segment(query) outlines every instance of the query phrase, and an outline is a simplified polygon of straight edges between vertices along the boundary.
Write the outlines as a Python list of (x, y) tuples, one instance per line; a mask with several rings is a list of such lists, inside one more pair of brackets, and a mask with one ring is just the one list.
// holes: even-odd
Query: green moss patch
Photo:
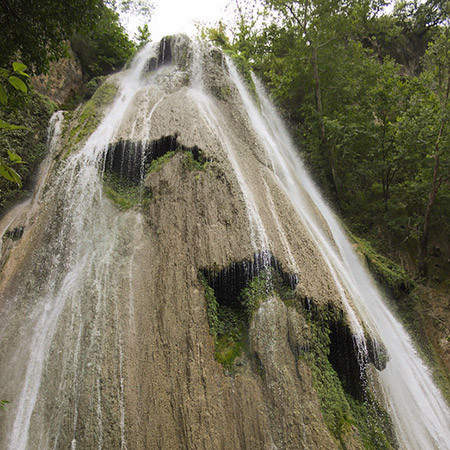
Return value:
[(105, 82), (96, 90), (92, 97), (83, 107), (80, 115), (75, 126), (70, 131), (68, 146), (69, 147), (68, 154), (75, 148), (74, 147), (91, 134), (97, 127), (104, 116), (104, 111), (106, 107), (112, 103), (118, 91), (118, 85), (113, 82)]
[(168, 152), (160, 157), (152, 160), (151, 164), (147, 172), (147, 174), (149, 174), (154, 173), (158, 171), (175, 155), (176, 151), (174, 150)]
[(352, 237), (357, 246), (358, 251), (363, 254), (370, 270), (374, 274), (378, 281), (388, 288), (395, 297), (412, 291), (416, 286), (414, 281), (403, 268), (388, 258), (382, 255), (375, 250), (369, 241), (352, 235)]
[(151, 198), (151, 193), (148, 188), (142, 185), (136, 185), (127, 183), (122, 179), (113, 173), (105, 173), (103, 180), (104, 186), (103, 193), (121, 210), (126, 210), (135, 207), (145, 207), (149, 202)]

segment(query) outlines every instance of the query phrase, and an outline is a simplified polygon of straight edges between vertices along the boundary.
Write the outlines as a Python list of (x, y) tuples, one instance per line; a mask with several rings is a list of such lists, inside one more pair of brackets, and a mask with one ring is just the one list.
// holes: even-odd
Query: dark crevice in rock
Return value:
[(104, 159), (104, 168), (106, 172), (113, 173), (129, 184), (138, 184), (142, 182), (153, 160), (155, 160), (168, 153), (178, 151), (191, 153), (194, 160), (202, 164), (206, 161), (202, 154), (201, 150), (196, 146), (192, 147), (186, 147), (178, 143), (176, 135), (169, 135), (145, 144), (141, 142), (133, 142), (126, 140), (121, 140), (109, 146)]
[(363, 400), (366, 390), (367, 384), (365, 363), (358, 358), (358, 346), (354, 336), (347, 323), (342, 320), (337, 320), (330, 324), (330, 342), (328, 359), (336, 372), (340, 380), (345, 391), (356, 399)]
[(218, 304), (230, 307), (240, 307), (241, 302), (240, 295), (243, 289), (247, 287), (250, 282), (262, 272), (272, 268), (277, 275), (281, 278), (281, 283), (293, 290), (298, 283), (298, 276), (284, 271), (280, 262), (269, 252), (261, 252), (255, 254), (253, 259), (244, 260), (239, 262), (235, 262), (224, 268), (220, 269), (202, 269), (200, 270), (214, 291)]
[[(199, 270), (199, 280), (204, 285), (208, 319), (211, 333), (215, 338), (215, 357), (229, 373), (233, 373), (235, 367), (234, 362), (248, 346), (248, 332), (251, 319), (253, 314), (264, 300), (270, 296), (275, 294), (284, 300), (293, 298), (295, 288), (298, 282), (297, 276), (284, 271), (278, 260), (269, 252), (262, 252), (254, 255), (253, 259), (245, 260), (231, 264), (224, 268), (207, 268)], [(255, 371), (262, 376), (262, 364), (257, 356), (254, 360)]]
[(153, 57), (148, 60), (146, 64), (146, 70), (152, 72), (165, 65), (168, 65), (172, 63), (172, 50), (173, 40), (174, 40), (172, 36), (166, 36), (160, 41), (156, 57)]
[(311, 320), (320, 326), (323, 330), (327, 330), (329, 343), (328, 345), (327, 358), (338, 376), (344, 390), (354, 398), (360, 401), (364, 400), (367, 392), (367, 365), (370, 361), (379, 370), (383, 370), (389, 358), (384, 345), (371, 337), (366, 337), (367, 355), (364, 355), (362, 349), (358, 344), (357, 340), (347, 321), (343, 311), (330, 304), (325, 308), (317, 306), (314, 301), (308, 298), (301, 298), (300, 302), (303, 308), (308, 314)]
[(22, 226), (18, 227), (17, 227), (11, 230), (7, 230), (4, 234), (3, 238), (5, 239), (18, 240), (21, 238), (24, 232), (24, 227)]

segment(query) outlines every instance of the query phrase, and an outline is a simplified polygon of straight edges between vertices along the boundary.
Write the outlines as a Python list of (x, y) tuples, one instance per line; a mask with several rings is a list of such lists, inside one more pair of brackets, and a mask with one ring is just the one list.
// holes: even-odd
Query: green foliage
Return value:
[(56, 110), (56, 106), (44, 97), (30, 90), (26, 95), (21, 91), (14, 90), (10, 93), (7, 105), (0, 105), (0, 115), (8, 123), (20, 124), (24, 127), (8, 129), (2, 129), (0, 133), (0, 156), (20, 177), (24, 188), (20, 189), (20, 180), (14, 178), (14, 183), (0, 177), (0, 213), (14, 202), (27, 195), (26, 189), (29, 188), (31, 177), (44, 157), (46, 148), (48, 122), (52, 114)]
[(176, 153), (181, 152), (183, 153), (183, 167), (190, 171), (201, 171), (206, 169), (208, 165), (208, 161), (201, 159), (199, 160), (195, 158), (193, 153), (190, 149), (185, 149), (180, 145), (176, 150), (170, 151), (166, 153), (159, 158), (153, 159), (148, 170), (147, 169), (147, 174), (155, 173), (161, 169)]
[(352, 421), (359, 431), (365, 449), (369, 450), (390, 449), (398, 448), (397, 442), (392, 422), (386, 410), (379, 404), (370, 392), (367, 399), (362, 402), (358, 402), (350, 396), (346, 394), (346, 399), (350, 407), (352, 415)]
[(100, 10), (100, 16), (95, 25), (89, 32), (74, 34), (70, 40), (73, 49), (80, 61), (83, 72), (88, 78), (109, 74), (122, 68), (135, 50), (135, 44), (129, 39), (120, 23), (118, 14), (114, 11), (103, 6)]
[(196, 160), (192, 151), (187, 150), (183, 152), (184, 156), (183, 163), (184, 168), (185, 168), (190, 171), (202, 171), (206, 169), (208, 165), (208, 161), (206, 160)]
[(217, 338), (216, 342), (215, 355), (216, 361), (223, 365), (223, 366), (229, 373), (233, 373), (235, 360), (242, 355), (246, 344), (244, 340), (245, 331), (241, 329), (237, 332), (224, 334)]
[[(381, 1), (315, 1), (263, 0), (264, 8), (256, 18), (241, 11), (236, 26), (229, 34), (223, 26), (204, 30), (204, 34), (227, 50), (238, 54), (268, 85), (272, 95), (290, 122), (307, 162), (326, 195), (339, 210), (351, 231), (390, 251), (401, 246), (407, 247), (413, 261), (418, 261), (418, 249), (426, 231), (431, 240), (442, 239), (450, 233), (450, 191), (449, 184), (450, 162), (448, 122), (449, 41), (448, 12), (443, 2), (431, 0), (421, 4), (409, 0), (399, 4), (393, 14), (380, 13)], [(427, 213), (430, 197), (433, 201), (431, 213)]]
[(103, 180), (104, 187), (103, 192), (120, 210), (126, 210), (135, 207), (145, 207), (149, 202), (151, 198), (151, 193), (146, 187), (129, 183), (113, 173), (104, 173)]
[(270, 269), (261, 272), (258, 276), (253, 278), (241, 292), (240, 297), (243, 306), (250, 321), (255, 311), (257, 311), (261, 303), (274, 292), (274, 286), (273, 281), (274, 271)]
[(9, 165), (12, 164), (23, 164), (25, 163), (20, 156), (14, 153), (7, 149), (8, 156), (9, 158), (9, 162), (6, 162), (4, 158), (0, 156), (0, 176), (7, 180), (17, 184), (19, 188), (22, 187), (22, 183), (20, 175)]
[(228, 373), (232, 374), (235, 368), (235, 360), (246, 350), (248, 337), (248, 329), (253, 315), (263, 301), (271, 295), (277, 295), (286, 302), (292, 301), (294, 297), (294, 291), (284, 283), (279, 273), (270, 268), (260, 272), (257, 276), (253, 277), (241, 291), (234, 306), (222, 305), (218, 303), (213, 290), (202, 273), (199, 273), (199, 280), (204, 289), (207, 309), (207, 314), (210, 331), (215, 341), (215, 359), (222, 364)]
[(176, 151), (169, 151), (160, 157), (155, 159), (153, 159), (147, 172), (147, 174), (149, 174), (154, 173), (158, 171), (175, 155)]
[(0, 3), (0, 27), (3, 37), (0, 42), (0, 67), (6, 67), (19, 55), (22, 62), (32, 68), (33, 72), (40, 73), (47, 69), (50, 61), (57, 59), (65, 54), (69, 37), (76, 32), (90, 30), (99, 19), (103, 4), (102, 0), (69, 0), (65, 1), (51, 0), (44, 1), (14, 0)]
[(394, 297), (399, 297), (410, 292), (416, 287), (416, 283), (414, 281), (404, 268), (394, 262), (390, 259), (375, 251), (370, 242), (352, 235), (353, 240), (357, 243), (357, 250), (363, 254), (370, 270), (375, 275), (379, 282), (388, 288)]
[(137, 42), (137, 48), (139, 49), (141, 48), (150, 41), (150, 37), (151, 35), (148, 27), (148, 23), (138, 27), (138, 31), (134, 37)]
[(0, 409), (2, 409), (6, 406), (5, 405), (9, 404), (9, 401), (3, 400), (1, 400), (0, 403)]
[(198, 278), (204, 289), (207, 309), (207, 316), (211, 334), (214, 338), (215, 344), (215, 359), (224, 366), (229, 373), (233, 373), (233, 366), (235, 359), (241, 355), (244, 349), (247, 336), (247, 331), (245, 315), (238, 311), (232, 309), (218, 304), (213, 290), (209, 285), (203, 274), (200, 272)]

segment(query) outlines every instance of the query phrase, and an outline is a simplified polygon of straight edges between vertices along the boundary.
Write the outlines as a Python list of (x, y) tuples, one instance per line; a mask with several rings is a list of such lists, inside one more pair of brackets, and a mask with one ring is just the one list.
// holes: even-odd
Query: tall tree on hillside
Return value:
[(438, 106), (439, 121), (438, 119), (433, 145), (429, 150), (428, 157), (434, 160), (432, 179), (425, 212), (422, 231), (419, 246), (419, 270), (422, 276), (426, 276), (428, 268), (427, 266), (428, 246), (432, 214), (435, 204), (437, 195), (442, 183), (449, 182), (450, 157), (449, 153), (450, 145), (450, 140), (448, 130), (449, 114), (450, 68), (450, 29), (446, 26), (440, 35), (430, 47), (426, 54), (425, 59), (428, 69), (432, 75), (432, 88), (438, 100)]

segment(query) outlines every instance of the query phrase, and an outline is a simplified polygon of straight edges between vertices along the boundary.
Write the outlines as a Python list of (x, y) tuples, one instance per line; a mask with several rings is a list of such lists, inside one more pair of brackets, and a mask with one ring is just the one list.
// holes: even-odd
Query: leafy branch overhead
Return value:
[[(20, 77), (29, 78), (29, 75), (24, 71), (28, 68), (25, 64), (18, 62), (14, 62), (12, 65), (12, 71), (8, 71), (7, 69), (0, 69), (0, 103), (5, 106), (8, 102), (8, 95), (7, 91), (8, 87), (24, 93), (29, 92), (26, 84)], [(8, 159), (4, 157), (0, 156), (0, 176), (11, 182), (16, 183), (20, 188), (22, 185), (21, 176), (10, 166), (13, 164), (23, 164), (25, 163), (19, 155), (7, 149)], [(0, 120), (0, 131), (26, 129), (26, 127), (17, 125), (13, 125), (1, 119)]]

